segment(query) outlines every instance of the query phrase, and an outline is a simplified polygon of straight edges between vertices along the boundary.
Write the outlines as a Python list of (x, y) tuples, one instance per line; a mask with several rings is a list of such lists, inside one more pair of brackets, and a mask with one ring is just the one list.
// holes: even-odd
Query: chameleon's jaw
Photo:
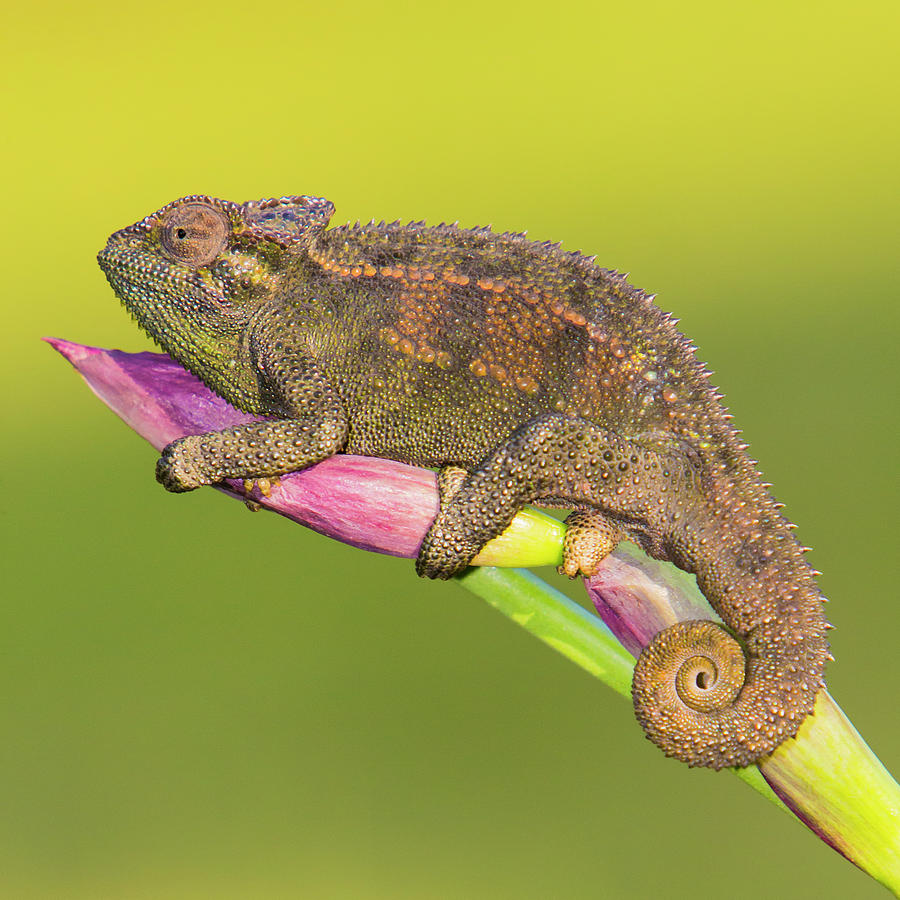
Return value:
[(134, 236), (121, 232), (112, 236), (96, 258), (115, 294), (139, 325), (159, 346), (192, 371), (229, 345), (246, 325), (246, 313), (234, 307), (223, 294), (221, 285), (207, 273), (189, 269), (183, 270), (155, 253)]
[(139, 289), (139, 284), (130, 282), (127, 276), (127, 269), (120, 264), (120, 258), (111, 238), (105, 247), (98, 253), (97, 258), (98, 263), (113, 291), (122, 303), (131, 313), (134, 318), (138, 318), (135, 310), (129, 300)]
[(165, 313), (165, 303), (159, 301), (166, 295), (160, 289), (162, 279), (153, 277), (153, 267), (150, 261), (142, 258), (143, 254), (128, 246), (114, 235), (97, 256), (98, 263), (112, 289), (120, 301), (138, 323), (154, 340), (160, 342), (160, 332), (165, 330), (162, 317)]

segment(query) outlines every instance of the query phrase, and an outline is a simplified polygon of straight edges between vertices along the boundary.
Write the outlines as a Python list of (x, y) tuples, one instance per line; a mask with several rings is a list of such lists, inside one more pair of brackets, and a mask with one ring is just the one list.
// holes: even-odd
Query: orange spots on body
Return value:
[[(395, 298), (391, 324), (377, 332), (380, 340), (421, 364), (446, 369), (459, 363), (446, 351), (432, 346), (438, 335), (454, 332), (460, 325), (447, 312), (458, 303), (462, 288), (477, 287), (481, 293), (481, 347), (473, 346), (463, 355), (471, 362), (462, 362), (476, 378), (484, 378), (529, 397), (541, 392), (547, 363), (538, 348), (558, 342), (571, 329), (585, 329), (582, 349), (594, 375), (589, 384), (582, 385), (578, 396), (565, 399), (571, 414), (584, 414), (585, 404), (593, 408), (598, 392), (605, 396), (621, 381), (625, 382), (629, 374), (623, 371), (621, 379), (598, 374), (613, 365), (631, 367), (623, 345), (614, 343), (609, 351), (602, 349), (609, 336), (598, 323), (587, 320), (590, 312), (568, 305), (568, 283), (548, 285), (528, 277), (503, 279), (492, 276), (460, 273), (455, 267), (457, 262), (410, 259), (410, 265), (399, 266), (392, 262), (379, 266), (347, 250), (336, 258), (316, 260), (333, 276), (396, 279), (399, 283), (391, 291)], [(636, 368), (632, 380), (648, 368), (646, 361)]]

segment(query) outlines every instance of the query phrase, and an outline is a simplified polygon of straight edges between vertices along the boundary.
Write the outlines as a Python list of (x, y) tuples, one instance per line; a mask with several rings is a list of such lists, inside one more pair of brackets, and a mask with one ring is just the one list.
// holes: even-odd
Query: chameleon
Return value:
[(692, 574), (721, 621), (682, 622), (662, 630), (639, 655), (632, 684), (635, 713), (647, 736), (667, 754), (695, 767), (747, 766), (775, 750), (812, 713), (829, 655), (822, 597), (801, 546), (761, 477), (692, 343), (677, 330), (675, 320), (618, 272), (597, 265), (595, 259), (517, 234), (443, 224), (359, 223), (328, 228), (335, 208), (327, 199), (306, 195), (237, 203), (194, 194), (175, 201), (111, 236), (97, 259), (113, 290), (142, 329), (166, 352), (232, 405), (265, 420), (173, 441), (161, 452), (155, 476), (168, 491), (181, 492), (233, 478), (260, 485), (341, 452), (373, 456), (439, 469), (440, 509), (424, 538), (415, 564), (418, 575), (445, 580), (459, 573), (528, 504), (569, 509), (560, 572), (590, 577), (619, 542), (626, 540)]

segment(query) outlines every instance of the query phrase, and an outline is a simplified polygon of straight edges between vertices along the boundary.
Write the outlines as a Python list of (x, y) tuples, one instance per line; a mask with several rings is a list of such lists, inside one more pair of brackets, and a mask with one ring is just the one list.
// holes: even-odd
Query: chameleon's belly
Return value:
[(345, 453), (379, 457), (426, 467), (454, 465), (469, 469), (475, 468), (492, 450), (502, 445), (517, 427), (518, 421), (499, 417), (470, 420), (454, 410), (444, 410), (431, 403), (426, 410), (416, 405), (377, 403), (357, 411), (350, 418), (350, 428)]

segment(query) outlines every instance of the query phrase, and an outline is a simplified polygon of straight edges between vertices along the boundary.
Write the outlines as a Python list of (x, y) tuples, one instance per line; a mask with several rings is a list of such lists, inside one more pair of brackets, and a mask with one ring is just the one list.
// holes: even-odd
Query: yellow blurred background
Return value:
[(699, 345), (764, 471), (814, 552), (834, 624), (830, 689), (888, 767), (900, 773), (900, 722), (897, 714), (900, 611), (889, 578), (898, 542), (896, 477), (898, 158), (897, 3), (433, 3), (34, 3), (7, 8), (0, 41), (3, 75), (3, 353), (3, 619), (0, 629), (0, 896), (14, 898), (314, 898), (881, 897), (884, 891), (734, 778), (668, 762), (644, 739), (625, 702), (456, 586), (421, 583), (408, 563), (349, 550), (273, 516), (251, 515), (211, 490), (171, 497), (153, 481), (154, 452), (94, 400), (65, 362), (37, 340), (42, 334), (134, 350), (149, 346), (118, 305), (93, 259), (108, 234), (183, 194), (199, 192), (239, 200), (291, 193), (317, 193), (337, 203), (337, 220), (424, 219), (520, 230), (591, 253), (658, 297)]

